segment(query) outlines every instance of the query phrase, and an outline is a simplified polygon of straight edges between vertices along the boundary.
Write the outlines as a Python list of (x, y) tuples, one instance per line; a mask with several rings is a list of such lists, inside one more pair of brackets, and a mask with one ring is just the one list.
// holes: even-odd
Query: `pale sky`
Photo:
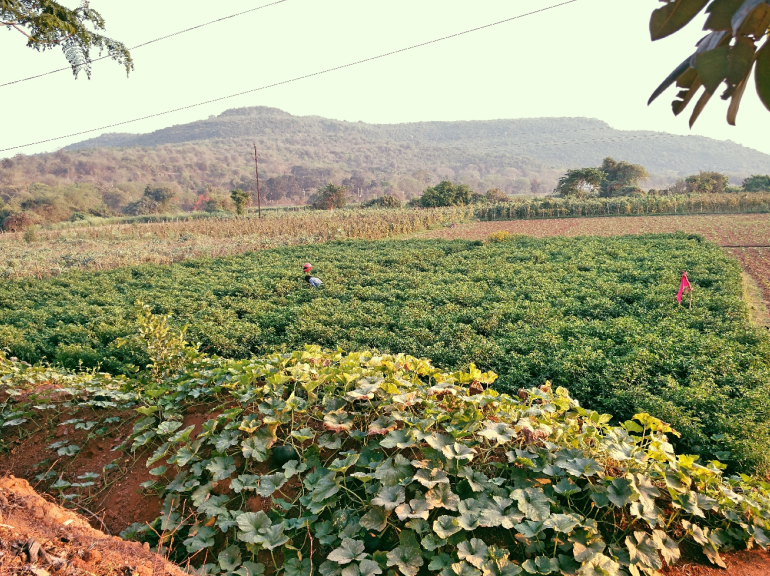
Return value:
[[(536, 117), (593, 117), (622, 130), (654, 130), (682, 134), (696, 134), (735, 142), (770, 153), (770, 114), (760, 102), (751, 83), (744, 98), (736, 128), (725, 122), (727, 106), (716, 94), (691, 132), (687, 123), (692, 106), (678, 118), (671, 113), (672, 88), (650, 107), (645, 103), (654, 89), (693, 49), (702, 34), (703, 15), (676, 36), (652, 43), (647, 29), (650, 12), (661, 5), (657, 0), (578, 0), (572, 4), (388, 58), (306, 80), (110, 130), (121, 132), (146, 132), (207, 117), (230, 108), (260, 105), (277, 107), (296, 115), (317, 115), (342, 120), (386, 123)], [(128, 78), (118, 64), (108, 60), (95, 63), (92, 79), (74, 79), (69, 71), (0, 89), (3, 117), (0, 127), (0, 149), (114, 123), (250, 89), (412, 45), (556, 4), (563, 0), (289, 0), (281, 4), (222, 22), (134, 51), (136, 69)], [(131, 46), (201, 23), (264, 4), (271, 0), (225, 0), (218, 2), (187, 0), (91, 0), (91, 7), (100, 11), (107, 21), (107, 34)], [(18, 32), (0, 30), (0, 84), (66, 65), (60, 50), (40, 54), (25, 47), (25, 40)], [(100, 134), (96, 133), (4, 153), (0, 157), (48, 151)]]

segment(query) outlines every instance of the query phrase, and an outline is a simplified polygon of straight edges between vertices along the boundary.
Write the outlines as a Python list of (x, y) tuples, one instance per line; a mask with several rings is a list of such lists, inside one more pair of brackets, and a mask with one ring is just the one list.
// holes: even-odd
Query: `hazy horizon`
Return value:
[[(219, 114), (226, 109), (261, 105), (290, 110), (292, 114), (380, 124), (527, 118), (596, 118), (619, 130), (649, 130), (727, 140), (770, 154), (770, 115), (751, 88), (746, 92), (736, 128), (726, 125), (726, 103), (715, 97), (691, 131), (687, 126), (688, 113), (674, 118), (669, 105), (676, 91), (670, 90), (648, 108), (648, 96), (693, 47), (702, 34), (703, 15), (674, 37), (652, 43), (647, 29), (650, 12), (660, 4), (653, 0), (619, 5), (608, 0), (581, 0), (561, 7), (484, 30), (350, 68), (169, 115), (41, 145), (0, 153), (0, 157), (57, 150), (72, 143), (114, 131), (141, 134)], [(331, 0), (323, 3), (304, 0), (289, 1), (134, 50), (136, 69), (127, 80), (121, 67), (108, 59), (94, 64), (93, 78), (74, 80), (68, 71), (1, 88), (0, 97), (19, 106), (20, 113), (6, 116), (0, 138), (0, 149), (148, 115), (297, 77), (550, 6), (559, 0), (506, 1), (490, 0), (472, 5), (458, 0), (377, 3)], [(107, 34), (130, 46), (266, 3), (249, 0), (233, 0), (214, 9), (202, 2), (169, 2), (94, 0), (91, 5), (107, 19)], [(25, 47), (23, 36), (9, 32), (0, 36), (0, 49), (5, 56), (0, 67), (0, 82), (11, 81), (66, 65), (60, 50), (38, 53)]]

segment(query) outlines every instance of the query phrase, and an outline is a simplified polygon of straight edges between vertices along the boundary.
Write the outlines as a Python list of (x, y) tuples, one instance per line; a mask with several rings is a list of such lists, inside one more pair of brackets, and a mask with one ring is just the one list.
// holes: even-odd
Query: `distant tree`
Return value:
[(323, 188), (318, 189), (313, 202), (313, 207), (317, 209), (327, 210), (344, 207), (347, 201), (347, 192), (348, 188), (345, 186), (339, 186), (329, 183)]
[(729, 185), (729, 178), (723, 174), (716, 172), (706, 172), (702, 171), (697, 175), (688, 176), (685, 180), (688, 192), (697, 194), (720, 193), (724, 193)]
[(166, 187), (161, 187), (153, 188), (148, 185), (145, 189), (143, 196), (136, 202), (130, 204), (126, 207), (125, 212), (130, 215), (135, 215), (156, 214), (168, 212), (171, 208), (171, 204), (177, 194), (173, 189)]
[(470, 203), (472, 199), (472, 192), (468, 186), (464, 184), (455, 184), (449, 181), (445, 180), (435, 186), (426, 189), (420, 199), (420, 205), (423, 207), (437, 207), (461, 205), (466, 205)]
[(90, 79), (92, 62), (91, 49), (98, 49), (100, 54), (106, 50), (109, 57), (125, 67), (127, 74), (134, 68), (131, 56), (125, 45), (97, 32), (105, 30), (105, 22), (101, 15), (90, 7), (86, 0), (79, 8), (71, 9), (53, 0), (0, 0), (0, 25), (20, 33), (27, 39), (27, 46), (40, 52), (60, 46), (76, 77), (81, 72), (85, 72)]
[(679, 31), (705, 9), (707, 16), (704, 28), (710, 33), (700, 40), (694, 54), (688, 56), (663, 82), (653, 94), (649, 102), (653, 101), (669, 87), (675, 83), (679, 91), (672, 105), (675, 116), (682, 112), (702, 87), (704, 91), (695, 105), (689, 122), (691, 127), (723, 81), (726, 89), (720, 97), (724, 100), (731, 100), (727, 114), (727, 123), (734, 125), (743, 95), (755, 65), (756, 69), (754, 76), (757, 94), (765, 106), (770, 110), (770, 16), (770, 4), (763, 0), (670, 0), (653, 12), (650, 22), (650, 33), (653, 41), (664, 38)]
[(606, 174), (606, 178), (601, 184), (600, 196), (607, 197), (633, 195), (638, 195), (639, 188), (638, 184), (640, 180), (647, 179), (649, 175), (643, 166), (622, 161), (619, 162), (610, 157), (606, 157), (603, 162), (600, 170)]
[(485, 195), (487, 201), (492, 202), (506, 202), (510, 201), (510, 197), (506, 193), (501, 190), (497, 188), (492, 188), (487, 191)]
[(231, 198), (235, 206), (236, 213), (239, 215), (243, 215), (251, 201), (251, 197), (249, 193), (244, 191), (240, 189), (236, 189), (231, 191)]
[(748, 192), (770, 192), (770, 175), (753, 175), (743, 181), (742, 188)]
[(541, 183), (539, 179), (532, 179), (530, 183), (530, 192), (533, 194), (538, 194), (542, 191), (542, 187)]
[(384, 195), (365, 202), (361, 205), (364, 208), (370, 208), (374, 207), (383, 208), (401, 208), (402, 202), (397, 198), (391, 195)]
[(601, 188), (602, 182), (606, 180), (607, 174), (601, 170), (596, 168), (582, 168), (567, 171), (566, 175), (560, 178), (557, 186), (554, 191), (555, 195), (565, 198), (570, 198), (583, 199), (591, 196), (595, 196)]

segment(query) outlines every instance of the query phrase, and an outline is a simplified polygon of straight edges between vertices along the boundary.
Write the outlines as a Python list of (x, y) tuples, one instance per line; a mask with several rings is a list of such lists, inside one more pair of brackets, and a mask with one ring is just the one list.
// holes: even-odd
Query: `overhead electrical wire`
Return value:
[(391, 56), (482, 30), (564, 6), (579, 1), (577, 0), (568, 0), (563, 2), (523, 14), (453, 34), (378, 55), (304, 75), (233, 94), (141, 117), (87, 130), (7, 148), (0, 149), (0, 153), (59, 140), (112, 128), (173, 113), (233, 98), (287, 84), (329, 73)]
[[(130, 51), (167, 39), (210, 25), (250, 13), (279, 4), (287, 2), (289, 0), (277, 0), (277, 1), (214, 20), (201, 24), (158, 38), (145, 42), (129, 48)], [(72, 70), (72, 67), (64, 67), (33, 76), (13, 81), (0, 84), (0, 88), (11, 85), (43, 77), (49, 75), (68, 70)], [(92, 60), (94, 62), (110, 58), (108, 54), (107, 56), (101, 56)]]

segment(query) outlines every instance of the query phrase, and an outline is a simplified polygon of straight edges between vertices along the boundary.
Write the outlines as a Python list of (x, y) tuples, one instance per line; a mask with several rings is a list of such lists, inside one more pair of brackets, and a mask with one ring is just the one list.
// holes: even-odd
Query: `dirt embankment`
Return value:
[(94, 529), (84, 517), (51, 502), (36, 493), (27, 481), (10, 476), (0, 479), (0, 575), (65, 576), (183, 576), (185, 572), (138, 543), (128, 542)]

